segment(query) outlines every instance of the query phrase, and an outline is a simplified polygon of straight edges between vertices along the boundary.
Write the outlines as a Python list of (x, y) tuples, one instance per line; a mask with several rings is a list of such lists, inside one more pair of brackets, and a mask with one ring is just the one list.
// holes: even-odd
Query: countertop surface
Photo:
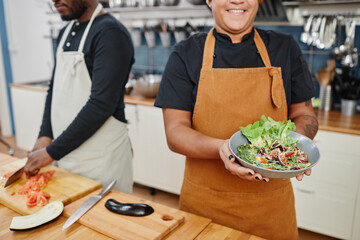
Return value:
[[(325, 111), (323, 110), (315, 109), (318, 118), (319, 124), (319, 129), (322, 130), (335, 132), (351, 134), (360, 135), (360, 112), (358, 112), (352, 116), (346, 116), (341, 114), (340, 110)], [(136, 104), (149, 106), (153, 106), (155, 99), (153, 98), (145, 98), (140, 96), (134, 95), (126, 95), (124, 100), (126, 104)]]
[[(13, 217), (20, 215), (0, 203), (0, 239), (34, 239), (39, 240), (46, 239), (112, 239), (105, 235), (98, 232), (79, 223), (73, 224), (70, 228), (65, 231), (62, 231), (62, 227), (67, 219), (64, 214), (58, 218), (46, 224), (30, 230), (20, 231), (10, 231), (9, 227)], [(254, 240), (261, 240), (262, 238), (212, 223), (211, 219), (206, 218), (182, 211), (179, 210), (186, 220), (183, 223), (163, 238), (167, 240), (175, 239), (180, 239), (184, 240), (191, 239), (210, 239), (207, 237), (212, 237), (212, 239), (221, 240), (229, 239), (229, 236), (238, 236), (245, 240), (249, 239)], [(9, 163), (18, 159), (2, 153), (0, 153), (0, 167), (5, 164)], [(139, 198), (139, 201), (144, 200)]]
[[(319, 125), (319, 129), (322, 130), (349, 134), (360, 135), (360, 112), (358, 112), (352, 116), (346, 116), (341, 114), (340, 110), (335, 110), (327, 111), (316, 109), (316, 113), (318, 117)], [(156, 98), (146, 98), (135, 94), (125, 95), (124, 100), (126, 104), (133, 104), (138, 105), (153, 106)], [(47, 87), (43, 83), (37, 84), (36, 83), (31, 85), (19, 84), (12, 84), (11, 87), (14, 87), (28, 89), (39, 91), (46, 91)]]

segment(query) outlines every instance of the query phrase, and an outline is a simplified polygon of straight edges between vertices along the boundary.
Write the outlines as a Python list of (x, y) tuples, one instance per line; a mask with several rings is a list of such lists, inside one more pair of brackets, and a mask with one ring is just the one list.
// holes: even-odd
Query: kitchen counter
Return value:
[[(342, 114), (339, 110), (326, 111), (315, 109), (318, 118), (319, 124), (319, 129), (322, 130), (343, 133), (351, 134), (360, 135), (360, 112), (358, 112), (353, 116), (346, 116)], [(131, 104), (149, 106), (153, 106), (156, 98), (147, 98), (134, 94), (130, 95), (125, 95), (124, 100), (126, 104)], [(12, 84), (11, 87), (20, 88), (31, 90), (40, 91), (47, 91), (47, 87), (46, 82), (38, 82), (40, 83), (24, 84)]]
[[(3, 205), (0, 203), (0, 239), (34, 239), (38, 240), (45, 239), (93, 239), (113, 239), (79, 223), (75, 223), (67, 231), (62, 231), (62, 227), (67, 219), (64, 214), (52, 221), (37, 228), (23, 231), (10, 231), (9, 228), (11, 221), (14, 216), (19, 216), (19, 214)], [(249, 239), (254, 240), (259, 240), (264, 239), (259, 237), (241, 232), (221, 225), (211, 223), (211, 219), (206, 218), (182, 211), (178, 210), (185, 218), (184, 224), (183, 223), (163, 238), (167, 240), (185, 239), (216, 239), (218, 240), (227, 239), (231, 236), (238, 236), (245, 240)], [(0, 166), (19, 159), (0, 153)], [(144, 200), (139, 198), (139, 202)]]
[(322, 130), (349, 134), (360, 135), (360, 114), (358, 111), (355, 115), (351, 116), (348, 116), (341, 114), (340, 110), (325, 111), (323, 110), (316, 109), (315, 111), (317, 115), (319, 123), (319, 129)]
[[(360, 112), (357, 113), (353, 116), (346, 116), (342, 114), (339, 110), (326, 111), (317, 109), (315, 109), (318, 118), (319, 124), (319, 129), (322, 130), (335, 132), (351, 134), (360, 135)], [(145, 98), (140, 96), (134, 95), (126, 95), (124, 99), (126, 104), (136, 104), (140, 105), (153, 106), (154, 102), (155, 102), (155, 98)]]

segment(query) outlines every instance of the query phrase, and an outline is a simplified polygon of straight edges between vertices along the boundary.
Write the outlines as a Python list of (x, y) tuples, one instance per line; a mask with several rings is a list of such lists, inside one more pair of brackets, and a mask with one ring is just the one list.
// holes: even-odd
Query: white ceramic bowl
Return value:
[(297, 145), (298, 148), (306, 153), (308, 159), (312, 164), (308, 167), (303, 169), (295, 170), (287, 170), (285, 171), (268, 169), (262, 168), (251, 164), (245, 161), (238, 157), (239, 152), (238, 151), (238, 147), (245, 144), (249, 143), (248, 139), (239, 131), (231, 136), (229, 143), (229, 147), (232, 153), (236, 158), (241, 165), (248, 168), (252, 169), (256, 172), (260, 174), (264, 177), (271, 178), (285, 179), (295, 177), (301, 173), (306, 172), (304, 171), (311, 168), (318, 163), (320, 157), (320, 153), (318, 148), (312, 140), (302, 135), (292, 131), (291, 130), (289, 136), (297, 140), (298, 140)]

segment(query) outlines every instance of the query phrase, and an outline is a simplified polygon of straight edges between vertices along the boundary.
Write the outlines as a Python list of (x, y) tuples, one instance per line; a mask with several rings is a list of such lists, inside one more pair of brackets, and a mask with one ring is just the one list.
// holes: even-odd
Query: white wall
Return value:
[(50, 80), (53, 64), (52, 43), (50, 37), (50, 33), (49, 14), (50, 10), (49, 6), (50, 0), (4, 0), (5, 15), (11, 62), (13, 77), (13, 83), (20, 83), (46, 80)]
[[(6, 85), (5, 74), (2, 55), (2, 48), (0, 47), (0, 126), (2, 134), (2, 136), (11, 136), (12, 134), (12, 129), (9, 110), (8, 97)], [(0, 39), (0, 45), (1, 47), (1, 37)]]

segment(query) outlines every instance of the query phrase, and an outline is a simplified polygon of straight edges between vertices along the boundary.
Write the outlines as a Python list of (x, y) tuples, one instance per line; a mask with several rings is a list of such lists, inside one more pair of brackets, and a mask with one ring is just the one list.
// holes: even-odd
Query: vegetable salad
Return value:
[(240, 127), (242, 134), (247, 137), (250, 143), (238, 147), (239, 152), (238, 157), (249, 163), (266, 169), (283, 170), (296, 170), (306, 168), (311, 165), (307, 158), (306, 154), (297, 147), (296, 146), (297, 140), (288, 136), (291, 131), (295, 131), (296, 128), (294, 123), (290, 120), (285, 122), (275, 121), (269, 117), (267, 118), (263, 115), (260, 120), (248, 125), (245, 127)]

